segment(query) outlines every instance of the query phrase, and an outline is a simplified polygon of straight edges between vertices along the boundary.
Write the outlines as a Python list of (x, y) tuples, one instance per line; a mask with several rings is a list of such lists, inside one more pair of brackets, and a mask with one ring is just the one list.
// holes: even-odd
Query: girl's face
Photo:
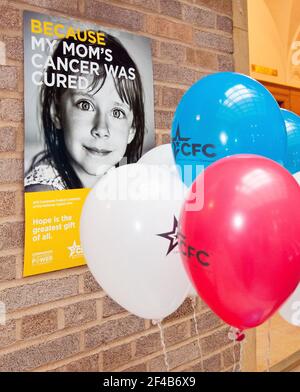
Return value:
[(54, 114), (52, 117), (57, 128), (63, 130), (66, 147), (71, 159), (71, 163), (79, 178), (86, 178), (86, 175), (96, 176), (100, 176), (120, 161), (124, 155), (128, 144), (132, 141), (135, 135), (135, 130), (132, 126), (133, 120), (133, 112), (126, 103), (122, 101), (117, 92), (114, 83), (113, 77), (108, 75), (101, 89), (94, 94), (85, 90), (68, 89), (61, 97), (59, 114)]

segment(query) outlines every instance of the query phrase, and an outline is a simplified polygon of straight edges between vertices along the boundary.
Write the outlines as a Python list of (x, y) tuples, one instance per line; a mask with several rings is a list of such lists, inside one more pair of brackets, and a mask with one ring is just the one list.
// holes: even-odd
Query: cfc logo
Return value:
[(78, 246), (75, 240), (71, 246), (67, 247), (69, 251), (69, 257), (72, 258), (82, 257), (83, 255), (83, 251), (81, 246), (79, 244)]
[(213, 158), (217, 155), (214, 151), (216, 147), (214, 144), (207, 144), (191, 143), (189, 142), (190, 138), (182, 137), (180, 134), (180, 129), (178, 124), (175, 136), (172, 140), (172, 146), (174, 153), (176, 159), (179, 153), (185, 156), (193, 156), (195, 157), (201, 154), (207, 158)]

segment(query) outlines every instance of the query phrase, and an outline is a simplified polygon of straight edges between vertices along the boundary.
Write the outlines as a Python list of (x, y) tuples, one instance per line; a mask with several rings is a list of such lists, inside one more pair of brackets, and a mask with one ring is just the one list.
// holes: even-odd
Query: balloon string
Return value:
[(242, 372), (243, 359), (244, 355), (244, 342), (242, 342), (244, 341), (240, 342), (240, 353), (239, 368), (240, 372)]
[(233, 353), (234, 363), (233, 372), (240, 371), (242, 371), (243, 356), (244, 352), (244, 343), (243, 341), (236, 343), (239, 344), (240, 346), (240, 356), (238, 362), (236, 358), (235, 350), (236, 342), (235, 344), (234, 342), (233, 349)]
[[(245, 338), (245, 333), (240, 329), (231, 326), (228, 333), (228, 338), (233, 341), (236, 342), (241, 343)], [(243, 349), (243, 345), (240, 346), (240, 354), (238, 362), (236, 357), (235, 350), (235, 342), (232, 346), (233, 354), (233, 367), (232, 372), (236, 372), (237, 366), (238, 365), (240, 372), (241, 370), (242, 359)]]
[(157, 324), (159, 328), (160, 332), (161, 343), (163, 350), (164, 356), (164, 360), (166, 367), (168, 373), (170, 370), (166, 348), (164, 336), (163, 329), (161, 321), (160, 320)]
[(204, 371), (203, 356), (202, 348), (201, 346), (200, 337), (197, 320), (196, 317), (196, 297), (194, 296), (192, 297), (191, 298), (191, 302), (193, 310), (193, 317), (194, 321), (195, 329), (197, 336), (197, 342), (199, 350), (200, 356), (201, 366), (202, 372)]
[(232, 372), (236, 372), (236, 362), (235, 347), (235, 343), (233, 343), (233, 356), (234, 364)]
[(267, 349), (266, 358), (267, 368), (267, 372), (270, 372), (271, 362), (271, 319), (268, 320), (267, 329)]

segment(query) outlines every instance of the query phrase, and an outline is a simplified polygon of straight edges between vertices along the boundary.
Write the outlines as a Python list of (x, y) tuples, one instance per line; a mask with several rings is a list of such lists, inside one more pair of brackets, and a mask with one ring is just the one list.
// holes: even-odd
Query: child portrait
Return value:
[(31, 29), (25, 41), (29, 47), (25, 51), (25, 161), (24, 186), (26, 192), (92, 188), (100, 178), (112, 168), (124, 164), (134, 163), (155, 144), (154, 135), (153, 81), (150, 43), (148, 39), (123, 32), (117, 32), (97, 26), (75, 25), (57, 18), (31, 13)]

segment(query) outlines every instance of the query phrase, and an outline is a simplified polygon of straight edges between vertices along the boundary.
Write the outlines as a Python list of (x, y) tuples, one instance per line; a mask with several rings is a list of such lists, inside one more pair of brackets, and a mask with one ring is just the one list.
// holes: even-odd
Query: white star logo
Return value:
[(76, 244), (76, 243), (75, 239), (72, 245), (73, 246), (67, 247), (68, 248), (70, 252), (69, 256), (70, 258), (72, 257), (81, 256), (83, 253), (81, 246)]

